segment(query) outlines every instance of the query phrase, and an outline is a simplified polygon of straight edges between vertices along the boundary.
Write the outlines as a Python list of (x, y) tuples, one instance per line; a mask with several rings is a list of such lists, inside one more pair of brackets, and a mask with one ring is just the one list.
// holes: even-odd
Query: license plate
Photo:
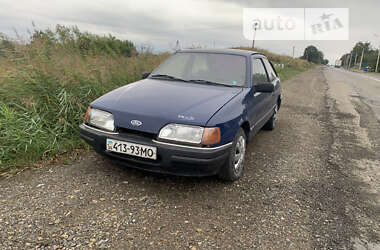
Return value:
[(139, 157), (151, 159), (156, 160), (157, 156), (157, 149), (158, 148), (149, 146), (128, 142), (120, 141), (112, 139), (107, 139), (106, 142), (106, 149), (109, 151), (125, 154)]

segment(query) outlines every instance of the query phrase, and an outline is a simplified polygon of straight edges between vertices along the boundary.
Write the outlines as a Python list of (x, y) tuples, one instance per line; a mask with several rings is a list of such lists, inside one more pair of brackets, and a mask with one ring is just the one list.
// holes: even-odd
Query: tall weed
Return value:
[[(0, 72), (0, 170), (11, 167), (28, 165), (38, 160), (51, 157), (58, 153), (69, 151), (81, 145), (82, 141), (78, 138), (78, 126), (81, 122), (85, 111), (90, 102), (105, 93), (115, 88), (140, 79), (143, 71), (150, 71), (166, 58), (169, 54), (161, 54), (141, 53), (130, 57), (122, 54), (98, 52), (94, 49), (91, 53), (85, 54), (70, 44), (52, 43), (44, 37), (37, 37), (33, 38), (33, 43), (23, 44), (14, 42), (14, 49), (7, 51), (5, 57), (0, 58), (0, 65), (6, 65), (7, 69)], [(51, 36), (57, 35), (52, 32)]]

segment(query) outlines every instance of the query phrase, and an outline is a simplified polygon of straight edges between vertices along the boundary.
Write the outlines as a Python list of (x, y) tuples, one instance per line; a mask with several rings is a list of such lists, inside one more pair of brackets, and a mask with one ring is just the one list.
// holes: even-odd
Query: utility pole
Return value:
[(352, 57), (352, 53), (350, 53), (350, 55), (348, 67), (347, 69), (349, 70), (351, 63)]
[(178, 51), (182, 48), (180, 48), (180, 43), (178, 39), (176, 42), (176, 45), (175, 50)]
[(349, 57), (347, 56), (346, 55), (345, 62), (346, 69), (348, 69)]
[(292, 56), (294, 59), (295, 53), (295, 46), (293, 46)]
[(364, 48), (363, 46), (361, 58), (359, 66), (359, 70), (361, 70), (362, 63), (364, 55)]
[(252, 50), (255, 46), (255, 39), (257, 27), (258, 23), (256, 23), (258, 22), (254, 23), (253, 27), (254, 31), (253, 35), (252, 48)]
[(379, 47), (377, 60), (375, 73), (376, 72), (377, 74), (378, 70), (378, 67), (380, 55), (380, 45)]

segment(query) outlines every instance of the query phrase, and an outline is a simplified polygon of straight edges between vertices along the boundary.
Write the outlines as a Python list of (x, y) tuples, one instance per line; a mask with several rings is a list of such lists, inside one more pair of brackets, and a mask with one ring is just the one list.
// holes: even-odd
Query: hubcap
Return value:
[(234, 170), (236, 174), (239, 173), (243, 165), (243, 162), (245, 154), (246, 147), (245, 144), (246, 144), (244, 136), (240, 136), (237, 141), (236, 148), (235, 146), (234, 164)]

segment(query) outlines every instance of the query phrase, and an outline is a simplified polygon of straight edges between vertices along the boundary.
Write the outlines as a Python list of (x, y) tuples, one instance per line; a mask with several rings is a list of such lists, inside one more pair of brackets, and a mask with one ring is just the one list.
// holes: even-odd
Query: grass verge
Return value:
[(78, 127), (90, 102), (107, 92), (118, 87), (140, 79), (142, 72), (150, 71), (166, 58), (168, 54), (141, 53), (129, 57), (124, 55), (100, 52), (84, 54), (75, 47), (37, 37), (33, 39), (33, 43), (25, 44), (14, 43), (13, 51), (6, 51), (5, 56), (0, 57), (0, 110), (0, 172), (8, 171), (23, 167), (33, 166), (37, 162), (70, 152), (84, 145), (78, 136)]
[(315, 65), (305, 60), (297, 58), (293, 58), (289, 56), (283, 55), (279, 55), (266, 50), (257, 48), (253, 49), (248, 47), (236, 47), (236, 49), (251, 50), (265, 54), (268, 58), (274, 65), (277, 72), (280, 78), (283, 82), (301, 73), (310, 69), (315, 66)]

